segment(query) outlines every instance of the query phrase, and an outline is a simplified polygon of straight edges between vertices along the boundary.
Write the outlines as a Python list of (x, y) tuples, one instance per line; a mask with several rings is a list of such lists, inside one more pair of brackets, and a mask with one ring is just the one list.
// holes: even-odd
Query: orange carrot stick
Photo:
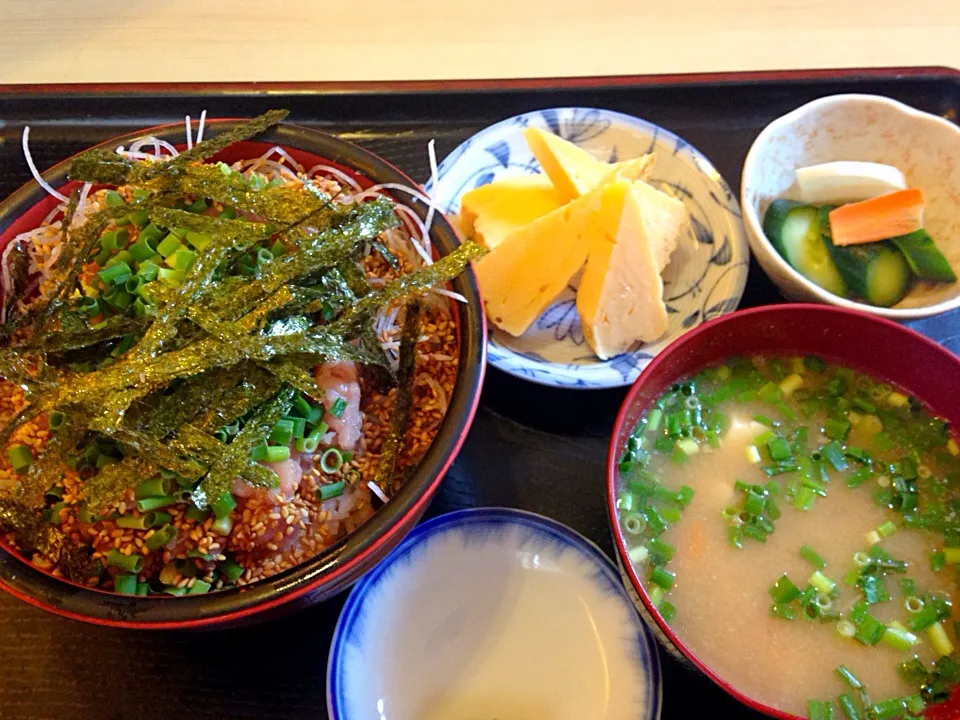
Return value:
[(829, 213), (829, 220), (833, 243), (838, 246), (845, 246), (875, 242), (910, 233), (923, 228), (923, 214), (925, 203), (923, 192), (919, 189), (905, 189), (860, 202), (840, 206)]

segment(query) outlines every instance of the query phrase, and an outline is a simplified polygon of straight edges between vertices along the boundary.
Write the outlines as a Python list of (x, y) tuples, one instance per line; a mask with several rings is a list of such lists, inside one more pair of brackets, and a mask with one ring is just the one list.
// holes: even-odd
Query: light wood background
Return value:
[(843, 67), (934, 65), (960, 67), (960, 0), (593, 0), (361, 0), (357, 2), (313, 0), (0, 0), (0, 83), (120, 82), (125, 81), (325, 81), (529, 77)]

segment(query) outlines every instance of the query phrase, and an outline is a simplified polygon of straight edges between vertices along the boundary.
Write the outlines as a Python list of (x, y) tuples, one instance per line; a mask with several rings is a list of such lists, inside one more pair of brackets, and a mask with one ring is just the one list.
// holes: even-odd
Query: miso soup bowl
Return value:
[[(960, 423), (960, 394), (944, 390), (960, 386), (960, 359), (927, 337), (891, 321), (852, 310), (812, 304), (785, 304), (744, 310), (707, 322), (678, 339), (651, 361), (628, 392), (615, 424), (607, 462), (607, 507), (621, 575), (640, 612), (666, 650), (680, 660), (695, 667), (740, 702), (773, 717), (800, 720), (797, 716), (776, 709), (749, 697), (723, 679), (693, 653), (663, 619), (649, 597), (628, 556), (628, 546), (618, 520), (616, 506), (619, 459), (634, 425), (650, 405), (675, 382), (734, 356), (762, 354), (817, 355), (903, 387), (951, 424)], [(960, 693), (956, 693), (947, 703), (935, 706), (931, 718), (960, 717)]]
[[(221, 627), (245, 624), (323, 601), (348, 588), (389, 553), (418, 522), (463, 443), (474, 416), (479, 399), (485, 367), (486, 323), (474, 273), (469, 269), (450, 285), (467, 298), (467, 303), (457, 303), (454, 310), (460, 348), (458, 375), (446, 414), (435, 439), (400, 491), (365, 523), (325, 551), (277, 575), (240, 587), (204, 595), (177, 598), (126, 596), (74, 584), (31, 564), (0, 535), (0, 589), (34, 606), (70, 618), (101, 625), (147, 630)], [(318, 164), (332, 166), (366, 188), (375, 184), (392, 183), (417, 188), (415, 182), (389, 163), (364, 149), (330, 135), (283, 122), (254, 140), (233, 144), (213, 158), (229, 162), (258, 157), (278, 145), (306, 169)], [(18, 233), (37, 227), (58, 202), (31, 181), (0, 204), (0, 250)], [(142, 130), (103, 142), (98, 147), (108, 151), (147, 137), (155, 137), (184, 149), (184, 124), (180, 123)], [(436, 217), (430, 233), (438, 255), (448, 254), (460, 243), (456, 232), (443, 217)], [(54, 188), (68, 191), (77, 183), (67, 183), (68, 158), (42, 174)], [(208, 120), (207, 133), (222, 132), (238, 125), (236, 120)], [(396, 196), (423, 219), (427, 211), (426, 204)]]

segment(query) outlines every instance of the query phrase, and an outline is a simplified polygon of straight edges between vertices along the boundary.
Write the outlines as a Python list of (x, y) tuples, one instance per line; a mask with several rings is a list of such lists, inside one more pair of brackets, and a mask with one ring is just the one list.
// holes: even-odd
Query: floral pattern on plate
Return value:
[(666, 334), (656, 342), (639, 345), (632, 351), (604, 361), (597, 359), (585, 341), (575, 305), (577, 276), (526, 333), (518, 339), (493, 327), (488, 346), (488, 359), (494, 367), (518, 377), (549, 386), (585, 389), (618, 387), (631, 384), (650, 359), (680, 335), (703, 322), (736, 309), (744, 290), (749, 262), (749, 251), (737, 200), (724, 180), (702, 154), (681, 138), (651, 123), (617, 112), (588, 108), (556, 108), (531, 112), (508, 119), (484, 129), (462, 143), (439, 164), (436, 187), (429, 181), (426, 187), (441, 211), (451, 216), (459, 212), (460, 198), (469, 190), (508, 176), (540, 172), (540, 167), (527, 146), (521, 131), (526, 126), (542, 127), (575, 144), (604, 161), (615, 162), (651, 153), (656, 157), (651, 183), (685, 202), (690, 213), (691, 223), (664, 272), (664, 297), (670, 321)]

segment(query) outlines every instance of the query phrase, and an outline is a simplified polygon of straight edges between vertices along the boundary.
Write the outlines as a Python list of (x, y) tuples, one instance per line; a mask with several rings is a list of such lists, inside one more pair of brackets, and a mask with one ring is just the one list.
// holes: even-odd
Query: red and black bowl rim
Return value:
[[(622, 569), (641, 601), (647, 617), (655, 622), (657, 633), (723, 690), (752, 709), (783, 720), (804, 720), (799, 716), (783, 711), (748, 696), (724, 679), (695, 654), (669, 626), (652, 603), (635, 568), (629, 559), (627, 544), (617, 516), (618, 463), (629, 435), (644, 411), (673, 383), (730, 357), (760, 354), (816, 354), (905, 388), (955, 428), (960, 427), (960, 395), (948, 390), (960, 385), (960, 358), (930, 339), (892, 321), (855, 310), (812, 304), (782, 304), (739, 311), (710, 321), (677, 339), (649, 363), (627, 394), (615, 422), (607, 459), (607, 514)], [(924, 715), (930, 720), (960, 717), (960, 686), (946, 703), (930, 707)]]
[[(451, 287), (469, 302), (453, 304), (459, 339), (458, 377), (443, 422), (432, 444), (401, 490), (351, 534), (315, 557), (274, 576), (245, 586), (194, 597), (131, 597), (73, 584), (33, 565), (0, 540), (0, 588), (39, 608), (93, 624), (137, 629), (190, 628), (242, 623), (298, 600), (308, 603), (344, 589), (388, 552), (420, 518), (461, 447), (477, 410), (485, 369), (486, 323), (476, 277), (471, 268), (453, 281)], [(234, 144), (213, 158), (229, 162), (256, 158), (277, 144), (307, 169), (317, 164), (332, 165), (356, 178), (363, 188), (382, 183), (396, 183), (420, 189), (418, 184), (397, 168), (365, 149), (324, 133), (284, 122), (253, 140)], [(28, 182), (0, 204), (0, 250), (18, 233), (37, 227), (58, 201), (33, 182)], [(184, 124), (171, 124), (138, 131), (102, 142), (97, 147), (111, 150), (152, 136), (183, 147)], [(461, 243), (456, 232), (442, 214), (435, 213), (431, 230), (431, 239), (440, 256), (449, 253)], [(69, 158), (42, 174), (55, 189), (66, 185)], [(397, 201), (407, 205), (423, 220), (429, 210), (424, 203), (391, 192)], [(229, 130), (241, 121), (225, 119), (206, 121), (207, 132)]]

